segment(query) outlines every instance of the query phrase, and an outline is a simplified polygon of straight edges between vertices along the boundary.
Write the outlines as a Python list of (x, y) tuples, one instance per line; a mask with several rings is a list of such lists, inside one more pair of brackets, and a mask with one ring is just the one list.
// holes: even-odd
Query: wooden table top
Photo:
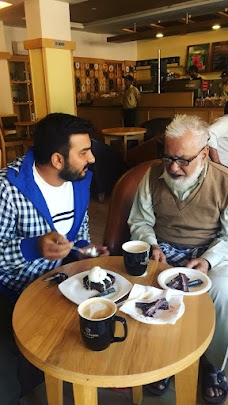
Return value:
[(147, 130), (146, 128), (136, 127), (118, 127), (116, 128), (112, 128), (102, 129), (102, 133), (105, 135), (113, 135), (120, 136), (131, 135), (135, 135), (144, 134)]
[[(118, 387), (137, 386), (156, 381), (174, 374), (178, 373), (196, 361), (204, 352), (208, 346), (213, 336), (215, 319), (214, 308), (211, 298), (207, 293), (198, 296), (184, 297), (185, 307), (185, 312), (175, 325), (149, 325), (138, 322), (122, 312), (118, 311), (119, 316), (124, 316), (127, 320), (129, 330), (127, 339), (123, 342), (111, 344), (109, 348), (100, 352), (92, 352), (84, 346), (80, 334), (77, 306), (62, 295), (57, 286), (46, 289), (46, 283), (42, 280), (47, 276), (43, 276), (34, 282), (25, 290), (17, 301), (13, 315), (13, 325), (18, 346), (27, 359), (43, 371), (62, 380), (88, 386), (99, 387)], [(157, 286), (156, 280), (158, 273), (170, 266), (151, 261), (146, 276), (142, 277), (131, 277), (125, 271), (122, 257), (100, 257), (71, 263), (61, 267), (57, 271), (63, 271), (70, 276), (98, 265), (122, 275), (133, 283)]]

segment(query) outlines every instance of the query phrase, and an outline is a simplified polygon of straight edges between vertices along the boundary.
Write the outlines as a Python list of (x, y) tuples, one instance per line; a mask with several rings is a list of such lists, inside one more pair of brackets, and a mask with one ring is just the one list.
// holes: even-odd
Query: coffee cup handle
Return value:
[(117, 342), (121, 342), (125, 340), (127, 336), (128, 332), (127, 323), (125, 318), (117, 316), (114, 317), (114, 322), (118, 322), (122, 323), (124, 330), (124, 336), (120, 337), (117, 337), (113, 336), (112, 338), (112, 342), (110, 343)]

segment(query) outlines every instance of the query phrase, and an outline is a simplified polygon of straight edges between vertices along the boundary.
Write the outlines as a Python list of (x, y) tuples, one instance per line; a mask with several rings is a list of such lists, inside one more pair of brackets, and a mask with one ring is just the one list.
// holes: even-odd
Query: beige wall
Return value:
[[(224, 28), (216, 31), (212, 30), (211, 31), (194, 33), (180, 36), (174, 36), (164, 37), (159, 39), (149, 40), (142, 40), (137, 42), (137, 60), (152, 59), (158, 57), (158, 49), (161, 48), (161, 58), (166, 57), (176, 56), (180, 56), (180, 64), (183, 68), (180, 69), (180, 73), (183, 74), (185, 73), (185, 69), (187, 53), (187, 46), (196, 44), (213, 43), (211, 42), (228, 41), (228, 28)], [(207, 74), (208, 79), (218, 78), (219, 76), (217, 72), (212, 74)]]
[[(120, 44), (111, 43), (107, 43), (107, 38), (108, 34), (95, 34), (72, 30), (71, 31), (71, 40), (76, 42), (76, 49), (73, 54), (73, 56), (107, 59), (120, 60), (137, 60), (137, 43), (133, 42)], [(6, 47), (8, 52), (12, 53), (12, 41), (17, 41), (22, 42), (25, 40), (30, 39), (27, 35), (27, 30), (24, 28), (17, 28), (5, 26)]]

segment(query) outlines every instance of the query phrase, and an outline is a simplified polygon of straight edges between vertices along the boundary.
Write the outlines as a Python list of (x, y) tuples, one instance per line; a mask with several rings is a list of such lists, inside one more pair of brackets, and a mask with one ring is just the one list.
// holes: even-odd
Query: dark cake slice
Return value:
[(113, 285), (115, 281), (115, 277), (112, 275), (108, 273), (107, 272), (107, 277), (111, 278), (110, 279), (110, 280), (106, 278), (103, 281), (103, 283), (94, 282), (90, 281), (88, 275), (83, 278), (83, 286), (88, 290), (97, 290), (98, 292), (102, 292), (104, 291)]

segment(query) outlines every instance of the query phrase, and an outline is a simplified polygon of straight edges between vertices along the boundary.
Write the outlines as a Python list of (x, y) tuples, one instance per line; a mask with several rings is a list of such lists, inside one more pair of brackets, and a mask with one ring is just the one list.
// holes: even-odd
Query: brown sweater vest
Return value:
[(150, 180), (150, 185), (154, 210), (156, 221), (154, 228), (157, 240), (167, 242), (179, 246), (192, 247), (206, 245), (210, 244), (217, 236), (221, 228), (220, 215), (228, 205), (228, 168), (209, 161), (206, 177), (202, 179), (197, 188), (183, 201), (179, 201), (166, 184), (163, 178), (159, 180), (159, 176), (163, 173), (163, 167), (162, 163), (154, 162), (151, 167)]

